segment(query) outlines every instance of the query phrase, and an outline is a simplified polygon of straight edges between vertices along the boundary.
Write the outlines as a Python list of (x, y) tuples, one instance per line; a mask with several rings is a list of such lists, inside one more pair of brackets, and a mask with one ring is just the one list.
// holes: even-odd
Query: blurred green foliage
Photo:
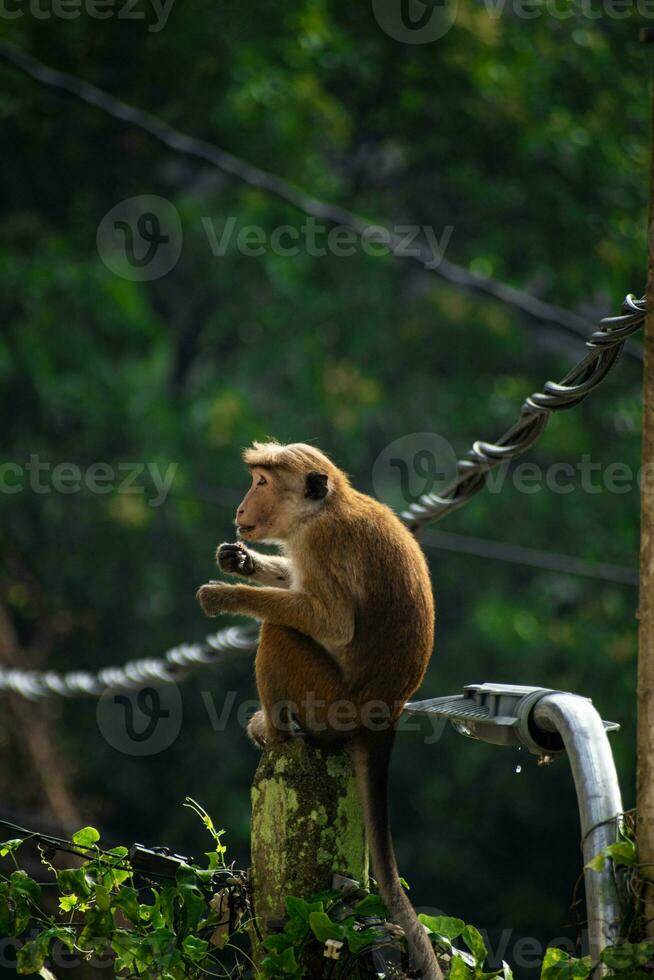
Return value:
[[(98, 667), (154, 654), (208, 631), (194, 598), (196, 585), (212, 576), (215, 545), (233, 537), (232, 516), (246, 481), (238, 451), (260, 435), (316, 441), (369, 492), (373, 462), (388, 443), (406, 433), (432, 431), (446, 437), (461, 456), (475, 438), (497, 436), (513, 419), (524, 397), (577, 361), (582, 343), (444, 283), (436, 275), (389, 257), (242, 255), (232, 243), (223, 257), (212, 256), (201, 219), (273, 228), (305, 221), (293, 208), (162, 147), (150, 137), (2, 66), (0, 104), (5, 147), (0, 238), (0, 408), (3, 460), (23, 465), (31, 453), (51, 464), (141, 461), (178, 467), (172, 493), (157, 509), (139, 495), (0, 493), (1, 598), (26, 646), (45, 628), (50, 639), (47, 667)], [(494, 14), (481, 2), (461, 5), (452, 30), (431, 45), (404, 45), (381, 31), (370, 4), (300, 0), (291, 5), (176, 0), (163, 30), (150, 31), (151, 20), (38, 17), (0, 18), (0, 34), (54, 66), (69, 71), (327, 199), (389, 224), (453, 225), (447, 258), (595, 318), (617, 310), (624, 293), (644, 290), (649, 143), (649, 56), (637, 39), (638, 15), (612, 19), (601, 4), (560, 6), (570, 17), (519, 17), (509, 4)], [(407, 732), (400, 739), (391, 775), (399, 862), (421, 911), (460, 916), (490, 931), (491, 946), (516, 963), (516, 976), (533, 976), (539, 957), (519, 937), (548, 942), (567, 933), (569, 899), (580, 867), (575, 799), (566, 760), (543, 770), (504, 751), (464, 741), (448, 730), (436, 747)], [(634, 802), (636, 588), (430, 548), (438, 612), (437, 649), (421, 695), (455, 693), (464, 683), (491, 680), (567, 688), (592, 697), (603, 715), (624, 725), (614, 742), (627, 806)], [(183, 686), (184, 723), (172, 748), (145, 759), (118, 754), (99, 734), (93, 700), (56, 705), (57, 735), (83, 815), (117, 836), (194, 851), (178, 805), (187, 794), (203, 800), (228, 833), (230, 852), (247, 862), (250, 781), (257, 760), (232, 712), (225, 731), (214, 731), (206, 706), (237, 690), (238, 702), (254, 697), (251, 658), (200, 673)], [(518, 493), (508, 479), (502, 494), (484, 493), (442, 525), (449, 531), (636, 567), (639, 493)], [(640, 370), (626, 359), (591, 400), (554, 420), (529, 458), (539, 464), (620, 461), (637, 470), (640, 444)], [(116, 203), (137, 194), (159, 194), (177, 207), (185, 234), (181, 259), (170, 274), (145, 284), (118, 279), (101, 261), (95, 246), (98, 223)], [(4, 755), (1, 804), (23, 805), (21, 773)]]

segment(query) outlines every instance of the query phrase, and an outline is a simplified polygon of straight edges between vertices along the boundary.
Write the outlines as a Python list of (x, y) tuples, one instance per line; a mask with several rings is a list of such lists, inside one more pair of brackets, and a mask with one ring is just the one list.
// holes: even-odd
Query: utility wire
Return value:
[(638, 571), (628, 566), (587, 561), (576, 556), (555, 553), (538, 549), (470, 536), (436, 530), (427, 530), (421, 538), (421, 542), (424, 546), (454, 552), (503, 561), (517, 565), (539, 568), (549, 571), (568, 574), (632, 586), (637, 586), (639, 581)]
[[(426, 494), (400, 517), (416, 533), (464, 504), (483, 488), (489, 471), (506, 459), (512, 459), (532, 446), (542, 433), (552, 412), (567, 409), (579, 403), (602, 382), (617, 360), (627, 339), (643, 324), (646, 302), (627, 295), (621, 315), (603, 319), (600, 329), (587, 342), (588, 353), (559, 383), (547, 382), (543, 391), (531, 395), (524, 404), (518, 422), (495, 443), (476, 441), (467, 457), (457, 463), (457, 478), (443, 495)], [(232, 627), (207, 638), (205, 643), (183, 644), (168, 651), (163, 658), (132, 661), (121, 667), (109, 667), (98, 672), (72, 671), (65, 674), (0, 668), (0, 690), (14, 691), (34, 701), (54, 694), (64, 697), (84, 695), (97, 697), (107, 690), (141, 690), (145, 685), (174, 683), (190, 669), (215, 662), (230, 652), (250, 652), (257, 647), (257, 633), (250, 628)], [(580, 559), (573, 559), (506, 545), (504, 554), (507, 561), (510, 548), (514, 560), (520, 563), (634, 584), (631, 578), (625, 579), (625, 570), (606, 565), (596, 568)], [(464, 539), (449, 535), (449, 547), (462, 550)], [(477, 541), (478, 552), (484, 547), (490, 552), (488, 544)], [(493, 557), (500, 557), (495, 544)], [(441, 541), (447, 544), (448, 537), (441, 537)]]
[(629, 294), (624, 300), (621, 315), (603, 318), (599, 327), (586, 342), (587, 354), (558, 382), (546, 381), (542, 391), (531, 394), (524, 402), (517, 421), (494, 442), (477, 439), (465, 458), (458, 460), (456, 476), (442, 493), (427, 493), (400, 515), (416, 535), (427, 525), (436, 521), (462, 506), (485, 486), (489, 472), (504, 462), (512, 460), (530, 448), (542, 435), (553, 413), (567, 410), (579, 404), (601, 384), (619, 358), (628, 338), (642, 327), (646, 312), (646, 301)]
[[(543, 391), (531, 395), (525, 402), (518, 422), (494, 443), (476, 441), (466, 459), (459, 461), (456, 480), (442, 495), (427, 494), (400, 516), (416, 532), (465, 503), (485, 485), (487, 472), (505, 459), (512, 459), (530, 447), (543, 432), (551, 413), (575, 406), (601, 383), (625, 348), (626, 341), (641, 326), (645, 315), (645, 302), (630, 295), (625, 300), (621, 316), (605, 318), (586, 343), (589, 352), (559, 383), (547, 382)], [(45, 85), (64, 90), (120, 120), (144, 129), (170, 147), (206, 161), (237, 178), (279, 196), (306, 213), (334, 224), (348, 225), (362, 235), (371, 227), (364, 219), (344, 209), (329, 206), (278, 178), (212, 146), (175, 130), (162, 121), (120, 101), (80, 79), (54, 70), (19, 50), (0, 43), (0, 57)], [(179, 645), (159, 659), (143, 659), (96, 672), (74, 671), (65, 674), (0, 668), (0, 690), (12, 690), (34, 700), (54, 694), (66, 697), (81, 695), (97, 696), (107, 690), (141, 689), (144, 685), (176, 682), (181, 671), (214, 662), (228, 652), (245, 652), (255, 649), (258, 635), (250, 629), (237, 627), (220, 631), (202, 643)], [(539, 320), (552, 323), (584, 337), (590, 325), (583, 319), (498, 282), (472, 275), (466, 270), (443, 260), (435, 271), (451, 281), (495, 296)], [(633, 570), (607, 565), (595, 566), (582, 560), (510, 546), (494, 545), (492, 557), (499, 557), (498, 547), (520, 564), (530, 564), (633, 584)], [(440, 535), (442, 546), (464, 550), (464, 541)], [(386, 232), (394, 253), (407, 257), (397, 236)], [(491, 547), (477, 540), (477, 554)], [(425, 265), (425, 254), (418, 260)]]
[[(407, 250), (404, 237), (343, 207), (326, 203), (274, 174), (257, 167), (223, 150), (215, 145), (180, 132), (159, 118), (127, 103), (75, 76), (53, 69), (16, 47), (2, 43), (0, 47), (0, 60), (12, 65), (42, 84), (68, 93), (122, 122), (139, 128), (175, 151), (194, 157), (212, 165), (231, 177), (276, 196), (308, 215), (332, 225), (350, 227), (359, 237), (370, 234), (375, 228), (377, 242), (383, 241), (395, 257), (407, 258), (456, 286), (491, 297), (541, 323), (548, 324), (576, 337), (587, 338), (594, 326), (584, 317), (539, 299), (524, 291), (494, 278), (478, 275), (420, 246)], [(643, 362), (643, 353), (640, 347), (629, 345), (625, 352), (630, 358)]]
[(108, 690), (115, 691), (141, 690), (148, 685), (158, 686), (178, 682), (191, 670), (225, 661), (226, 655), (251, 652), (257, 647), (258, 629), (250, 627), (229, 627), (207, 637), (204, 643), (181, 644), (171, 649), (161, 658), (147, 658), (131, 661), (121, 666), (104, 668), (97, 672), (80, 670), (63, 673), (52, 671), (26, 670), (0, 667), (0, 690), (15, 692), (30, 700), (38, 700), (53, 695), (64, 697), (99, 696)]

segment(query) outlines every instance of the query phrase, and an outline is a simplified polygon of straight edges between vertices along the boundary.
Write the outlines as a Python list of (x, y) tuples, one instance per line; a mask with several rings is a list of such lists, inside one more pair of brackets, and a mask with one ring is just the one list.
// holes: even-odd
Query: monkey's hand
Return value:
[(239, 542), (235, 543), (224, 543), (219, 546), (216, 553), (216, 559), (220, 570), (226, 573), (244, 576), (252, 576), (255, 570), (255, 562), (251, 554), (245, 546)]
[(237, 587), (225, 583), (213, 581), (200, 587), (197, 593), (198, 600), (203, 610), (207, 616), (214, 617), (223, 612), (231, 611), (234, 608), (236, 595), (235, 594)]

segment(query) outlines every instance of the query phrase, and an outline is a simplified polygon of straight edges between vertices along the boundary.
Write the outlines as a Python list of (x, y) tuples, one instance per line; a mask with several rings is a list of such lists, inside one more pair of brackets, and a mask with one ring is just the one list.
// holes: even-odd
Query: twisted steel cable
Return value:
[(476, 441), (466, 457), (457, 462), (457, 476), (442, 494), (427, 493), (401, 514), (403, 520), (416, 534), (427, 524), (441, 519), (464, 504), (484, 487), (488, 472), (505, 461), (513, 459), (531, 447), (543, 433), (552, 413), (568, 409), (580, 403), (602, 382), (620, 355), (628, 338), (638, 330), (644, 322), (646, 301), (629, 294), (624, 300), (621, 315), (602, 318), (599, 329), (585, 342), (589, 352), (559, 383), (548, 381), (542, 391), (533, 394), (524, 402), (518, 421), (494, 443), (481, 440)]
[(179, 681), (192, 669), (221, 662), (230, 654), (247, 653), (257, 648), (258, 630), (244, 627), (229, 627), (206, 637), (205, 641), (192, 644), (182, 644), (171, 649), (161, 658), (147, 658), (131, 661), (122, 666), (104, 668), (97, 672), (71, 671), (62, 674), (52, 671), (23, 670), (0, 667), (0, 690), (15, 692), (33, 701), (53, 695), (64, 697), (99, 696), (107, 690), (121, 691), (138, 690), (147, 684), (158, 686)]
[[(439, 520), (462, 505), (483, 488), (487, 473), (496, 466), (525, 452), (542, 434), (552, 413), (570, 408), (579, 403), (602, 382), (617, 360), (628, 338), (640, 328), (645, 318), (645, 299), (637, 299), (630, 293), (624, 301), (621, 315), (603, 318), (599, 328), (586, 343), (589, 353), (559, 382), (546, 382), (542, 392), (535, 393), (526, 399), (517, 422), (494, 443), (479, 440), (457, 465), (457, 477), (442, 495), (427, 494), (401, 514), (402, 520), (417, 534), (425, 525)], [(254, 652), (258, 641), (258, 629), (250, 627), (229, 627), (206, 637), (204, 643), (182, 644), (171, 649), (161, 658), (147, 658), (131, 661), (122, 666), (104, 668), (97, 672), (71, 671), (65, 673), (20, 670), (0, 667), (0, 690), (15, 692), (31, 700), (57, 695), (63, 697), (98, 696), (107, 690), (118, 691), (140, 690), (146, 684), (157, 686), (182, 680), (192, 669), (221, 662), (228, 654)]]

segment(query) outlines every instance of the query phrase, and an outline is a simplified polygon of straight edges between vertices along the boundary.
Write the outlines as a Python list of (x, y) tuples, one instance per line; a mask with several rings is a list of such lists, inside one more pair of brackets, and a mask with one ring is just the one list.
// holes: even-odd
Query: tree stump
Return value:
[[(318, 747), (301, 738), (293, 738), (288, 741), (274, 744), (264, 750), (252, 787), (252, 896), (259, 930), (263, 935), (280, 928), (286, 916), (285, 899), (289, 895), (305, 898), (332, 887), (333, 875), (338, 873), (357, 880), (365, 888), (368, 884), (368, 851), (361, 804), (350, 755), (345, 747)], [(255, 962), (260, 962), (262, 952), (254, 939)]]

